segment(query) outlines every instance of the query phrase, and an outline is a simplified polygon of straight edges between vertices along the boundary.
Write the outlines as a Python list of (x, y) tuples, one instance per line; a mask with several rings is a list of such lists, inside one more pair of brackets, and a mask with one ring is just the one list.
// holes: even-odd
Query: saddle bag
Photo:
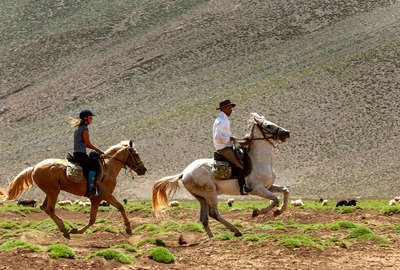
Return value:
[(214, 152), (214, 161), (211, 167), (211, 170), (215, 178), (220, 180), (224, 180), (231, 179), (232, 177), (232, 168), (230, 163), (220, 154), (216, 152)]
[(86, 178), (83, 173), (83, 168), (79, 165), (78, 164), (67, 161), (66, 174), (66, 175), (70, 181), (77, 183), (86, 183)]

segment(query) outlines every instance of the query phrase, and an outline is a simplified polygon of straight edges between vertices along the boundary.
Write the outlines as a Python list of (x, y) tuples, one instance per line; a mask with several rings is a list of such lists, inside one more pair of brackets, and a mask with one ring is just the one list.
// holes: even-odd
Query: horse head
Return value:
[(147, 170), (140, 158), (138, 153), (132, 140), (130, 140), (128, 145), (125, 149), (126, 152), (127, 150), (128, 155), (126, 161), (125, 160), (125, 165), (126, 165), (133, 170), (139, 175), (143, 175), (145, 174)]
[(262, 116), (261, 116), (256, 113), (251, 113), (252, 117), (251, 122), (253, 123), (251, 136), (254, 137), (254, 127), (257, 126), (262, 134), (263, 138), (256, 138), (258, 139), (275, 140), (279, 140), (283, 142), (290, 138), (290, 132), (287, 130), (279, 126), (274, 123), (267, 120)]
[(105, 157), (118, 162), (122, 163), (122, 165), (125, 165), (134, 171), (139, 175), (144, 175), (147, 170), (144, 165), (140, 158), (138, 153), (132, 140), (127, 141), (123, 141), (120, 143), (109, 148), (105, 153)]

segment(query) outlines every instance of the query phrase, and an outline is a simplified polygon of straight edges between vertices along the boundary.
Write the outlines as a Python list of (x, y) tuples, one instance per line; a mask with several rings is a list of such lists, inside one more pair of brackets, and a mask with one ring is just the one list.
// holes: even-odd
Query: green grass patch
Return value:
[(88, 228), (89, 233), (90, 232), (94, 232), (102, 231), (107, 232), (119, 234), (117, 233), (122, 233), (125, 231), (122, 229), (120, 229), (112, 227), (113, 226), (109, 226), (99, 225), (101, 226), (96, 226), (90, 229), (90, 231), (89, 230)]
[(400, 212), (400, 206), (386, 206), (381, 210), (382, 214), (392, 216), (390, 215), (399, 214)]
[(248, 235), (243, 237), (243, 241), (248, 242), (258, 242), (268, 238), (270, 238), (270, 234), (264, 234), (260, 233), (258, 234), (254, 234)]
[(231, 240), (235, 238), (236, 237), (232, 234), (234, 233), (228, 232), (221, 232), (223, 233), (218, 233), (212, 238), (215, 240), (220, 240), (224, 241), (227, 240)]
[(26, 216), (27, 214), (34, 213), (38, 213), (42, 211), (37, 204), (35, 207), (32, 207), (18, 206), (16, 202), (8, 202), (0, 206), (0, 211), (16, 213), (20, 214), (22, 216)]
[(104, 218), (100, 218), (96, 220), (96, 223), (112, 223), (112, 221)]
[(141, 240), (137, 245), (137, 247), (139, 247), (145, 244), (150, 243), (157, 246), (166, 246), (166, 244), (162, 240), (155, 238), (146, 238), (148, 239)]
[(187, 223), (182, 225), (182, 229), (185, 230), (195, 232), (204, 232), (204, 230), (202, 224), (197, 223), (193, 222), (189, 223)]
[(349, 243), (343, 240), (336, 237), (332, 237), (334, 238), (331, 238), (327, 240), (323, 241), (323, 245), (331, 246), (338, 245), (344, 248), (348, 248), (349, 247)]
[(157, 225), (153, 224), (144, 224), (137, 227), (132, 231), (137, 232), (146, 232), (157, 233), (161, 231), (161, 227)]
[(155, 261), (162, 263), (171, 263), (175, 261), (174, 255), (167, 249), (164, 247), (158, 247), (151, 249), (148, 256)]
[(394, 228), (387, 230), (386, 230), (382, 233), (400, 233), (400, 226), (395, 226)]
[(362, 226), (358, 226), (351, 231), (349, 235), (346, 236), (346, 238), (349, 238), (354, 239), (358, 241), (363, 240), (367, 240), (376, 242), (381, 243), (389, 243), (389, 240), (384, 237), (374, 234), (371, 229), (366, 226), (360, 225)]
[(316, 237), (313, 237), (306, 234), (302, 234), (304, 235), (278, 235), (274, 237), (279, 238), (283, 238), (276, 243), (276, 245), (280, 245), (284, 246), (288, 248), (294, 248), (302, 246), (311, 246), (320, 250), (324, 250), (324, 248), (320, 245), (324, 243), (323, 242), (320, 238)]
[(133, 252), (137, 252), (137, 249), (131, 245), (127, 244), (118, 244), (120, 245), (116, 245), (111, 248), (121, 248), (127, 250), (125, 251)]
[(128, 255), (114, 248), (110, 248), (91, 254), (87, 257), (88, 259), (98, 256), (102, 257), (107, 260), (112, 260), (125, 264), (132, 264), (134, 261), (134, 259)]
[(310, 230), (316, 230), (323, 229), (327, 227), (325, 224), (305, 224), (300, 227), (300, 232), (306, 232)]
[(357, 225), (349, 221), (347, 221), (337, 220), (339, 221), (335, 221), (327, 225), (327, 228), (334, 231), (338, 230), (342, 228), (355, 228), (359, 225)]
[(47, 252), (50, 252), (50, 256), (53, 258), (74, 258), (75, 256), (75, 254), (73, 250), (69, 247), (63, 244), (55, 244), (48, 246), (46, 249)]
[(0, 245), (0, 252), (2, 252), (16, 249), (25, 248), (38, 252), (42, 252), (43, 250), (42, 248), (36, 245), (31, 244), (19, 239), (9, 239)]
[(160, 225), (161, 228), (167, 231), (170, 231), (181, 232), (181, 227), (182, 227), (180, 223), (173, 221), (164, 221), (166, 222), (162, 222)]

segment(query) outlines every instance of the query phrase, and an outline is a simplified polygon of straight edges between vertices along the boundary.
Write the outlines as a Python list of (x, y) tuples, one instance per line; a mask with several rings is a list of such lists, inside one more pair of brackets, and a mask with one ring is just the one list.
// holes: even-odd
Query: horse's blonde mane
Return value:
[[(120, 151), (121, 147), (127, 147), (129, 146), (129, 142), (131, 141), (127, 140), (124, 140), (119, 143), (108, 148), (105, 152), (109, 154), (115, 154), (119, 149)], [(135, 145), (133, 142), (133, 146), (132, 144), (134, 150), (136, 151)]]

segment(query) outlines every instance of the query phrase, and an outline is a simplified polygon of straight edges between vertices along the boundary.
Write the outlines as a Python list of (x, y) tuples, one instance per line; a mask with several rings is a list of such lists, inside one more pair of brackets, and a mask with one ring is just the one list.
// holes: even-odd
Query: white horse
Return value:
[[(179, 174), (165, 177), (159, 180), (154, 184), (153, 189), (152, 201), (154, 213), (156, 217), (160, 210), (168, 208), (168, 200), (167, 189), (171, 197), (179, 187), (179, 181), (200, 203), (200, 220), (209, 237), (214, 237), (208, 225), (208, 216), (210, 216), (223, 224), (237, 236), (242, 236), (241, 232), (233, 225), (220, 216), (217, 206), (217, 194), (240, 195), (239, 185), (237, 179), (223, 180), (219, 180), (215, 178), (212, 172), (213, 159), (200, 159), (193, 162), (188, 166)], [(277, 216), (287, 209), (289, 194), (288, 188), (283, 186), (274, 185), (276, 175), (273, 170), (273, 150), (274, 146), (273, 141), (280, 141), (285, 142), (290, 136), (289, 131), (284, 129), (273, 123), (268, 121), (262, 116), (252, 112), (250, 119), (251, 123), (250, 133), (243, 139), (246, 143), (251, 163), (252, 170), (246, 178), (247, 185), (253, 190), (249, 193), (272, 201), (269, 206), (260, 210), (254, 209), (252, 217), (267, 213), (275, 207), (279, 205), (279, 198), (272, 193), (277, 192), (283, 193), (283, 205), (278, 209), (274, 211), (274, 215)]]

